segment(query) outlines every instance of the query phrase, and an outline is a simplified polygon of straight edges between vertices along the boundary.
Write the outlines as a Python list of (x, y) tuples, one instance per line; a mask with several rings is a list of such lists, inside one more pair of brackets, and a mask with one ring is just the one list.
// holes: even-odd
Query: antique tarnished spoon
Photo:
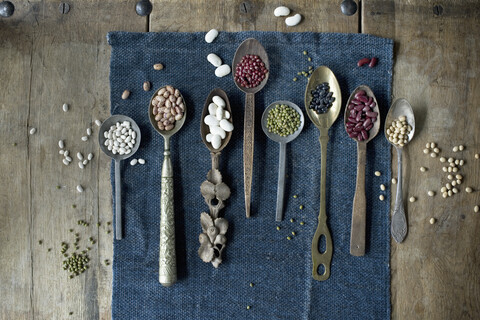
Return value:
[(366, 213), (365, 180), (365, 171), (366, 159), (367, 143), (373, 139), (378, 134), (381, 122), (379, 109), (377, 101), (371, 89), (365, 85), (360, 85), (352, 93), (349, 98), (346, 105), (344, 119), (345, 127), (347, 131), (347, 123), (350, 113), (349, 106), (355, 98), (355, 95), (361, 91), (363, 91), (370, 97), (372, 97), (375, 106), (370, 109), (377, 113), (376, 121), (373, 123), (373, 127), (368, 132), (368, 139), (360, 141), (356, 138), (352, 138), (357, 142), (357, 171), (355, 195), (353, 200), (352, 217), (350, 248), (350, 254), (356, 256), (363, 256), (365, 252)]
[[(139, 148), (141, 137), (140, 129), (134, 120), (124, 115), (113, 115), (105, 120), (100, 127), (98, 139), (101, 150), (110, 157), (115, 160), (115, 236), (116, 240), (121, 240), (123, 237), (123, 230), (122, 223), (123, 225), (121, 198), (121, 172), (120, 161), (131, 157)], [(125, 121), (129, 121), (132, 129), (136, 131), (136, 136), (135, 143), (130, 153), (121, 155), (119, 153), (115, 154), (108, 150), (107, 146), (105, 144), (105, 139), (104, 132), (109, 130), (111, 126), (115, 126), (117, 122), (121, 123)]]
[[(327, 146), (329, 138), (328, 131), (338, 117), (341, 107), (341, 91), (337, 80), (333, 72), (327, 66), (319, 66), (312, 74), (308, 82), (305, 93), (305, 106), (307, 115), (320, 132), (319, 138), (321, 149), (321, 172), (320, 209), (317, 228), (312, 240), (312, 245), (311, 249), (312, 253), (313, 268), (312, 273), (315, 280), (323, 281), (328, 279), (330, 275), (330, 267), (333, 249), (332, 239), (327, 224), (326, 201), (326, 184)], [(311, 93), (316, 87), (324, 82), (328, 83), (331, 91), (335, 100), (326, 113), (318, 113), (314, 110), (309, 108), (312, 97)], [(321, 236), (325, 237), (326, 249), (324, 252), (320, 252), (319, 245)], [(323, 271), (318, 269), (323, 267)]]
[(172, 286), (177, 280), (176, 254), (175, 247), (175, 230), (174, 207), (173, 172), (170, 156), (170, 137), (181, 129), (185, 121), (187, 112), (186, 103), (180, 92), (180, 96), (184, 104), (184, 111), (183, 116), (180, 120), (176, 121), (173, 129), (168, 131), (159, 129), (153, 113), (153, 109), (154, 105), (152, 103), (159, 91), (163, 88), (167, 88), (170, 86), (165, 86), (160, 88), (153, 94), (149, 104), (148, 113), (151, 125), (164, 139), (164, 157), (161, 176), (161, 204), (160, 227), (159, 258), (159, 282), (166, 287)]
[[(283, 221), (283, 205), (284, 199), (285, 177), (286, 155), (286, 144), (294, 140), (301, 132), (305, 122), (303, 113), (297, 105), (289, 101), (276, 101), (268, 106), (263, 113), (261, 121), (263, 132), (272, 140), (279, 143), (280, 146), (279, 151), (279, 165), (277, 189), (276, 212), (276, 221)], [(267, 124), (268, 114), (276, 105), (287, 105), (294, 109), (300, 115), (300, 124), (295, 132), (287, 136), (281, 136), (268, 130)]]
[(205, 262), (211, 262), (216, 269), (222, 261), (222, 253), (226, 244), (226, 239), (225, 234), (228, 228), (228, 220), (219, 217), (220, 210), (225, 207), (225, 202), (230, 196), (230, 189), (222, 180), (222, 176), (219, 170), (219, 158), (222, 150), (226, 147), (232, 136), (232, 132), (227, 132), (218, 149), (214, 149), (211, 142), (207, 141), (207, 135), (210, 133), (209, 126), (205, 124), (204, 119), (209, 113), (209, 106), (212, 102), (213, 96), (219, 96), (225, 103), (224, 111), (228, 111), (230, 114), (229, 120), (232, 124), (231, 109), (228, 97), (223, 90), (216, 88), (211, 91), (205, 102), (201, 119), (200, 132), (203, 142), (210, 152), (212, 163), (212, 167), (207, 176), (207, 180), (203, 182), (200, 188), (202, 194), (210, 210), (210, 215), (202, 211), (201, 218), (201, 224), (203, 233), (199, 235), (200, 247), (198, 253), (201, 259)]
[(391, 220), (391, 232), (392, 236), (397, 243), (401, 243), (406, 237), (408, 225), (407, 224), (403, 201), (402, 186), (402, 153), (403, 147), (399, 145), (392, 143), (388, 138), (387, 130), (392, 121), (402, 116), (405, 116), (407, 123), (411, 126), (411, 130), (408, 135), (408, 141), (407, 143), (411, 141), (414, 135), (415, 129), (415, 119), (412, 107), (408, 101), (404, 98), (400, 98), (395, 100), (390, 108), (386, 118), (386, 124), (384, 129), (387, 140), (396, 148), (398, 165), (397, 166), (397, 183), (396, 198)]
[[(255, 93), (261, 90), (266, 84), (270, 72), (267, 72), (265, 77), (259, 85), (253, 88), (246, 88), (242, 86), (236, 81), (235, 82), (238, 88), (246, 94), (245, 102), (244, 125), (243, 163), (244, 165), (244, 183), (245, 203), (246, 217), (249, 218), (251, 213), (251, 192), (253, 165), (254, 141)], [(235, 71), (236, 67), (244, 55), (250, 54), (259, 56), (265, 65), (266, 69), (270, 71), (268, 57), (264, 48), (257, 39), (249, 38), (242, 42), (236, 51), (232, 65), (232, 73), (235, 79)]]

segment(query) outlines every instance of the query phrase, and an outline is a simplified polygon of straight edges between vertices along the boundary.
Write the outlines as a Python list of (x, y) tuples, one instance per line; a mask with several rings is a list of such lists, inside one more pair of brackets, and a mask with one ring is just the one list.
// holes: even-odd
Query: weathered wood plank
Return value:
[[(480, 267), (478, 260), (480, 255), (479, 214), (473, 212), (473, 207), (480, 203), (479, 191), (469, 194), (464, 191), (467, 185), (480, 190), (479, 160), (474, 159), (474, 154), (480, 152), (479, 108), (480, 98), (479, 60), (477, 52), (480, 48), (479, 22), (480, 4), (476, 1), (444, 1), (440, 3), (432, 1), (393, 1), (370, 0), (362, 2), (362, 32), (393, 38), (395, 42), (395, 60), (393, 90), (394, 98), (405, 97), (412, 103), (417, 121), (416, 135), (404, 156), (404, 190), (406, 196), (415, 196), (419, 199), (414, 203), (406, 202), (409, 221), (409, 233), (403, 245), (392, 242), (392, 318), (397, 319), (478, 319), (480, 315), (480, 301), (477, 296), (480, 289)], [(432, 158), (422, 152), (427, 142), (436, 142), (441, 150), (441, 155), (465, 160), (467, 164), (458, 171), (465, 177), (457, 195), (446, 199), (442, 198), (440, 189), (448, 180), (442, 169), (443, 164), (436, 158)], [(463, 143), (467, 148), (461, 153), (452, 153), (452, 147)], [(429, 190), (435, 190), (437, 194), (432, 199), (425, 194)], [(429, 168), (425, 174), (419, 171), (421, 165)], [(439, 221), (431, 226), (429, 222), (432, 216)]]
[[(96, 140), (98, 129), (93, 123), (94, 119), (105, 119), (109, 114), (109, 85), (108, 81), (110, 50), (105, 37), (109, 30), (145, 31), (146, 19), (135, 14), (134, 5), (128, 1), (69, 1), (70, 11), (66, 14), (60, 14), (58, 1), (15, 1), (16, 12), (12, 18), (0, 20), (0, 58), (2, 62), (0, 73), (4, 90), (0, 94), (0, 115), (2, 122), (0, 129), (6, 139), (2, 144), (3, 155), (0, 166), (4, 182), (0, 188), (0, 205), (3, 209), (0, 217), (1, 267), (0, 278), (2, 319), (66, 319), (72, 311), (77, 319), (110, 319), (112, 268), (104, 266), (103, 261), (112, 257), (112, 233), (106, 234), (106, 222), (112, 220), (111, 193), (109, 178), (110, 159), (101, 155)], [(63, 256), (59, 253), (61, 241), (74, 243), (69, 227), (80, 234), (80, 247), (92, 246), (90, 269), (77, 278), (69, 280), (66, 272), (62, 268)], [(70, 166), (63, 165), (57, 142), (65, 138), (66, 147), (74, 160)], [(85, 155), (92, 152), (96, 155), (84, 170), (79, 169), (75, 155), (78, 150)], [(81, 142), (80, 137), (86, 135), (86, 127), (92, 127), (93, 135), (88, 142)], [(80, 219), (89, 221), (89, 228), (79, 227), (75, 222)], [(26, 127), (37, 127), (37, 134), (29, 136)], [(61, 107), (64, 102), (70, 104), (70, 112), (64, 113)], [(86, 192), (78, 193), (75, 189), (77, 184), (83, 185)], [(87, 239), (91, 236), (97, 240), (95, 245), (90, 245)], [(97, 221), (103, 225), (97, 229)]]
[(358, 32), (358, 14), (348, 17), (341, 13), (339, 2), (331, 0), (327, 1), (316, 1), (300, 0), (285, 4), (291, 9), (292, 14), (300, 13), (304, 18), (299, 25), (292, 27), (287, 27), (285, 23), (285, 17), (275, 17), (273, 13), (275, 8), (281, 5), (281, 2), (269, 0), (265, 1), (250, 1), (232, 0), (220, 1), (198, 0), (187, 1), (177, 0), (153, 0), (153, 11), (150, 17), (150, 31), (179, 31), (183, 32), (206, 31), (215, 28), (221, 31), (243, 31), (250, 30), (296, 32), (310, 31), (321, 32)]

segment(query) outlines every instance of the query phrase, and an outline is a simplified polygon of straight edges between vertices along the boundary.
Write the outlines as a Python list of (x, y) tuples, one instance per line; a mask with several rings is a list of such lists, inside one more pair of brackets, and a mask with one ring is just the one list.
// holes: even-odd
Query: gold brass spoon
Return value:
[(235, 81), (235, 83), (240, 90), (246, 93), (244, 120), (244, 136), (243, 153), (244, 175), (244, 185), (245, 201), (246, 217), (250, 218), (251, 198), (251, 191), (253, 164), (254, 142), (254, 129), (255, 107), (255, 93), (261, 90), (267, 82), (270, 71), (268, 57), (264, 48), (257, 39), (249, 38), (242, 42), (236, 51), (232, 65), (232, 73), (235, 79), (235, 70), (242, 57), (248, 54), (256, 55), (260, 57), (265, 65), (266, 69), (269, 70), (261, 83), (257, 86), (253, 88), (245, 88)]
[(161, 176), (161, 206), (160, 229), (159, 258), (159, 282), (166, 287), (172, 286), (177, 281), (177, 276), (175, 242), (174, 200), (173, 179), (173, 171), (170, 156), (170, 137), (178, 131), (184, 124), (187, 112), (186, 103), (182, 95), (180, 95), (184, 104), (184, 113), (182, 119), (176, 121), (173, 130), (167, 131), (158, 129), (157, 122), (153, 113), (153, 106), (152, 102), (160, 89), (170, 87), (166, 86), (156, 90), (150, 101), (148, 110), (150, 122), (154, 129), (164, 137), (164, 157)]
[(407, 227), (408, 229), (406, 218), (403, 201), (402, 186), (402, 146), (395, 144), (388, 139), (387, 129), (393, 121), (401, 116), (405, 116), (407, 122), (412, 128), (408, 136), (408, 142), (412, 140), (415, 130), (415, 120), (413, 110), (409, 102), (403, 98), (395, 100), (388, 112), (386, 119), (386, 124), (384, 129), (386, 138), (396, 149), (398, 162), (397, 169), (397, 185), (396, 198), (394, 208), (392, 215), (391, 228), (391, 232), (392, 236), (397, 243), (401, 243), (405, 239), (407, 232)]
[(371, 140), (378, 134), (380, 126), (380, 114), (377, 101), (371, 89), (365, 85), (361, 85), (354, 90), (347, 101), (344, 118), (345, 129), (347, 129), (347, 121), (349, 117), (350, 111), (348, 107), (355, 98), (355, 96), (358, 92), (363, 90), (368, 96), (373, 98), (375, 105), (372, 110), (378, 114), (373, 126), (368, 132), (368, 137), (366, 140), (360, 141), (355, 138), (351, 138), (357, 142), (357, 171), (355, 195), (353, 201), (352, 218), (350, 247), (350, 254), (356, 256), (363, 256), (365, 252), (366, 213), (365, 180), (366, 149), (367, 143)]
[[(225, 207), (225, 202), (230, 196), (230, 189), (222, 180), (222, 176), (219, 170), (219, 158), (221, 152), (230, 141), (233, 131), (227, 132), (218, 149), (215, 149), (210, 142), (208, 142), (206, 137), (210, 132), (209, 126), (204, 121), (205, 117), (209, 114), (209, 106), (214, 96), (220, 96), (225, 102), (224, 110), (230, 112), (230, 118), (228, 119), (232, 124), (231, 109), (228, 97), (223, 90), (216, 88), (211, 91), (205, 102), (201, 118), (200, 132), (203, 142), (210, 152), (212, 163), (212, 167), (207, 176), (207, 180), (203, 182), (200, 188), (202, 194), (208, 206), (210, 211), (209, 215), (204, 212), (201, 215), (202, 233), (199, 238), (201, 244), (198, 252), (201, 259), (205, 262), (211, 262), (216, 269), (222, 261), (222, 253), (226, 245), (226, 239), (225, 234), (228, 228), (228, 221), (223, 218), (218, 219), (220, 210)], [(205, 225), (205, 221), (210, 222), (214, 222), (216, 228), (209, 230)], [(213, 248), (214, 255), (211, 250), (205, 250), (205, 246), (209, 248)]]
[[(309, 80), (306, 88), (305, 97), (305, 106), (307, 115), (314, 124), (320, 131), (319, 139), (321, 148), (321, 184), (320, 209), (317, 228), (312, 240), (312, 248), (311, 246), (313, 265), (313, 278), (319, 281), (323, 281), (328, 279), (330, 275), (330, 266), (333, 249), (332, 239), (327, 225), (326, 202), (326, 167), (327, 163), (326, 158), (327, 157), (328, 131), (338, 117), (341, 107), (341, 91), (337, 80), (333, 72), (327, 66), (320, 66), (314, 71)], [(323, 114), (318, 114), (315, 110), (308, 108), (312, 99), (311, 91), (315, 90), (316, 86), (328, 81), (331, 91), (335, 100), (327, 112)], [(326, 250), (322, 253), (319, 249), (319, 244), (321, 236), (325, 236)], [(319, 274), (319, 268), (321, 264), (324, 270), (323, 274)]]

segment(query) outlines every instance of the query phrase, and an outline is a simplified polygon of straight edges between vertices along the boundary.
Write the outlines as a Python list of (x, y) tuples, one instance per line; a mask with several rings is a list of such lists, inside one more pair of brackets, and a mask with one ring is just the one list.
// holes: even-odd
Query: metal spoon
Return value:
[(235, 83), (240, 90), (246, 93), (244, 121), (244, 138), (243, 153), (244, 175), (244, 185), (245, 201), (246, 217), (250, 218), (251, 198), (251, 191), (253, 164), (254, 142), (254, 127), (255, 105), (255, 93), (261, 90), (267, 82), (270, 71), (268, 57), (264, 48), (257, 39), (249, 38), (242, 42), (240, 46), (237, 49), (232, 64), (233, 76), (235, 76), (235, 68), (245, 54), (251, 54), (259, 56), (269, 71), (262, 82), (257, 87), (251, 88), (245, 88), (235, 81)]
[(378, 134), (380, 126), (380, 114), (377, 101), (371, 89), (365, 85), (361, 85), (354, 90), (347, 101), (344, 118), (345, 129), (347, 129), (346, 125), (350, 111), (348, 107), (353, 99), (355, 99), (355, 94), (362, 90), (370, 97), (372, 97), (375, 105), (372, 109), (373, 111), (378, 113), (377, 118), (373, 126), (369, 131), (367, 140), (359, 141), (355, 138), (351, 138), (357, 142), (357, 173), (355, 194), (353, 202), (350, 247), (350, 254), (356, 256), (363, 256), (365, 252), (366, 212), (365, 181), (365, 171), (367, 143), (373, 139)]
[[(124, 115), (113, 115), (105, 120), (100, 127), (98, 139), (101, 150), (110, 157), (115, 160), (115, 234), (116, 240), (121, 240), (123, 236), (122, 231), (122, 216), (121, 193), (121, 174), (120, 161), (131, 157), (139, 148), (141, 137), (140, 129), (134, 120)], [(131, 127), (136, 133), (135, 145), (133, 146), (132, 151), (128, 154), (113, 154), (105, 145), (106, 138), (104, 136), (104, 132), (109, 130), (111, 126), (115, 126), (117, 122), (121, 123), (128, 120), (131, 124)]]
[(386, 119), (386, 124), (384, 129), (386, 138), (396, 149), (398, 162), (397, 169), (398, 173), (396, 197), (394, 208), (392, 215), (391, 228), (391, 233), (396, 242), (400, 243), (405, 239), (407, 232), (407, 224), (403, 201), (402, 186), (402, 151), (403, 147), (395, 144), (388, 140), (387, 130), (392, 121), (401, 116), (405, 116), (407, 118), (407, 122), (411, 127), (412, 129), (408, 135), (408, 142), (412, 140), (415, 130), (415, 120), (412, 108), (409, 102), (405, 98), (400, 98), (395, 100), (388, 112)]
[[(299, 107), (295, 104), (291, 102), (287, 101), (276, 101), (271, 104), (267, 107), (263, 113), (261, 121), (263, 131), (269, 138), (276, 142), (280, 143), (279, 156), (279, 163), (278, 180), (277, 189), (276, 212), (276, 221), (283, 221), (283, 207), (284, 197), (285, 177), (286, 155), (286, 144), (294, 140), (301, 132), (304, 126), (304, 122), (305, 122), (303, 113)], [(294, 109), (300, 116), (300, 124), (295, 132), (287, 136), (283, 137), (277, 134), (270, 132), (267, 127), (267, 123), (268, 113), (277, 105), (283, 105), (287, 105)]]
[(164, 137), (164, 157), (161, 176), (161, 206), (160, 229), (159, 258), (159, 282), (166, 287), (172, 286), (177, 281), (177, 276), (175, 242), (174, 200), (173, 179), (173, 171), (170, 156), (170, 137), (178, 131), (184, 124), (187, 112), (186, 103), (182, 95), (180, 94), (185, 107), (183, 118), (175, 122), (175, 126), (171, 131), (160, 130), (153, 114), (153, 106), (152, 102), (160, 89), (170, 87), (166, 86), (158, 89), (151, 98), (148, 111), (150, 122), (154, 129)]
[[(323, 281), (328, 279), (330, 275), (330, 266), (333, 250), (333, 246), (331, 236), (327, 224), (326, 201), (326, 173), (327, 157), (328, 131), (338, 117), (341, 107), (341, 91), (337, 80), (333, 72), (327, 66), (319, 66), (312, 74), (307, 85), (305, 95), (305, 106), (307, 115), (320, 132), (319, 138), (321, 149), (321, 162), (320, 209), (317, 228), (312, 240), (312, 245), (311, 249), (313, 264), (313, 278), (319, 281)], [(323, 82), (328, 82), (335, 101), (325, 114), (318, 114), (315, 110), (308, 108), (312, 99), (311, 91)], [(319, 251), (319, 244), (321, 236), (325, 237), (326, 249), (323, 253)], [(318, 269), (322, 264), (324, 271), (321, 275)]]

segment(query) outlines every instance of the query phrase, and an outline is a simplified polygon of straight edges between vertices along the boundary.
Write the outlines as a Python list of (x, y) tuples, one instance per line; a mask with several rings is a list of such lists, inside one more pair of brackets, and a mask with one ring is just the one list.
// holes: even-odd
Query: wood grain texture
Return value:
[[(480, 152), (480, 132), (478, 125), (480, 118), (480, 86), (479, 75), (480, 23), (479, 19), (480, 7), (478, 1), (375, 1), (362, 1), (362, 32), (369, 33), (395, 39), (395, 61), (393, 87), (394, 98), (406, 97), (412, 105), (416, 119), (416, 132), (413, 141), (405, 148), (403, 161), (404, 177), (404, 199), (413, 196), (419, 198), (415, 203), (405, 202), (409, 231), (404, 243), (398, 244), (392, 241), (392, 319), (480, 319), (480, 233), (480, 217), (472, 208), (480, 203), (480, 160), (474, 159), (474, 154)], [(441, 150), (441, 156), (463, 159), (467, 162), (459, 171), (464, 177), (459, 194), (446, 199), (441, 198), (440, 188), (448, 181), (442, 169), (443, 164), (436, 158), (432, 158), (422, 152), (427, 142), (436, 142)], [(463, 152), (453, 153), (452, 146), (463, 144), (467, 147)], [(466, 186), (472, 186), (475, 191), (469, 195), (464, 191)], [(434, 197), (427, 197), (427, 190), (437, 191)], [(430, 217), (435, 217), (438, 222), (432, 226), (429, 222)], [(429, 170), (423, 174), (418, 169), (423, 166)], [(396, 172), (395, 161), (392, 173)], [(392, 160), (397, 156), (394, 150)]]
[[(102, 155), (96, 142), (98, 128), (93, 123), (94, 119), (105, 119), (109, 113), (109, 67), (110, 49), (105, 36), (108, 31), (118, 29), (145, 31), (146, 18), (137, 17), (131, 3), (127, 1), (69, 1), (70, 9), (69, 14), (60, 14), (58, 1), (15, 1), (15, 13), (10, 19), (0, 19), (0, 52), (2, 88), (0, 92), (0, 131), (3, 137), (0, 170), (3, 180), (0, 189), (0, 271), (0, 319), (66, 319), (72, 311), (75, 319), (110, 319), (112, 267), (102, 264), (105, 259), (112, 259), (112, 233), (106, 234), (106, 222), (112, 220), (111, 189), (109, 178), (110, 160)], [(74, 243), (69, 227), (80, 234), (80, 247), (85, 248), (91, 235), (96, 241), (89, 254), (92, 261), (87, 272), (71, 280), (62, 268), (63, 256), (59, 253), (61, 241)], [(90, 151), (94, 153), (94, 159), (82, 171), (77, 165), (76, 159), (67, 167), (63, 164), (57, 143), (60, 138), (65, 140), (66, 148), (74, 159), (78, 150), (86, 156)], [(86, 127), (93, 128), (93, 136), (85, 143), (79, 139), (86, 134)], [(75, 223), (80, 219), (90, 222), (89, 228), (80, 227)], [(66, 113), (62, 111), (62, 103), (70, 104), (70, 110)], [(80, 183), (86, 191), (80, 194), (74, 189)], [(35, 135), (27, 134), (30, 127), (38, 128)], [(99, 229), (96, 225), (97, 220), (103, 223)]]

